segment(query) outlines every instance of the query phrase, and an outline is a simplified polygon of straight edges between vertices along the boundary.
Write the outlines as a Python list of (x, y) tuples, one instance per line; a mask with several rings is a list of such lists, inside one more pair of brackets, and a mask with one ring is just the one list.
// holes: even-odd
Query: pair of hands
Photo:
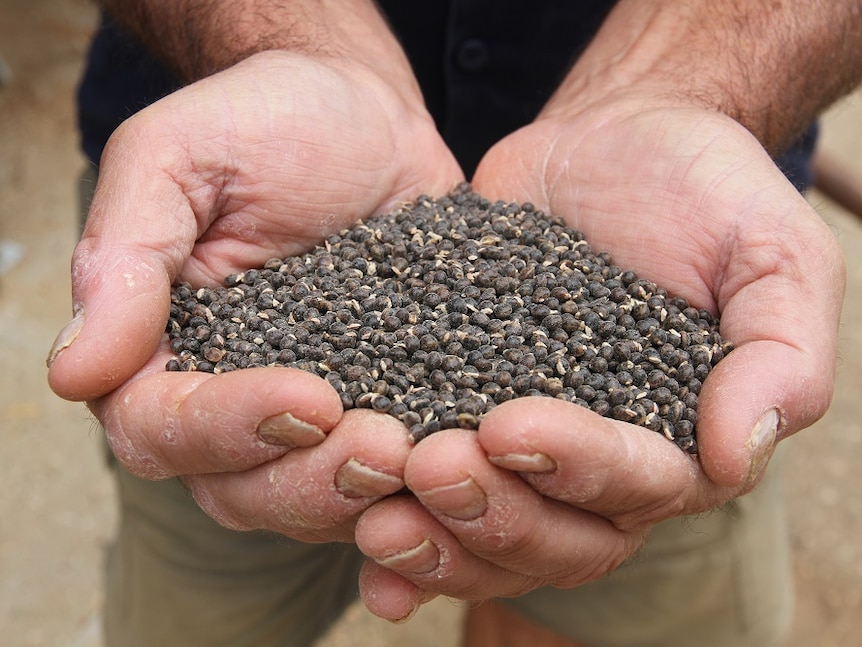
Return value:
[(259, 54), (181, 90), (127, 120), (108, 144), (86, 230), (73, 258), (74, 317), (51, 350), (49, 383), (60, 396), (89, 402), (121, 464), (144, 479), (181, 477), (203, 509), (221, 524), (240, 530), (264, 528), (307, 542), (354, 541), (368, 557), (360, 583), (366, 606), (384, 618), (399, 620), (439, 593), (465, 600), (518, 595), (547, 584), (575, 586), (607, 574), (637, 550), (653, 524), (667, 518), (711, 509), (753, 488), (779, 440), (813, 423), (830, 403), (838, 318), (843, 291), (843, 263), (830, 232), (745, 129), (718, 113), (621, 92), (588, 105), (550, 105), (537, 121), (503, 139), (483, 159), (471, 183), (485, 198), (533, 202), (583, 231), (596, 249), (611, 251), (617, 263), (722, 316), (722, 334), (738, 346), (706, 380), (699, 403), (699, 460), (693, 460), (655, 432), (604, 418), (575, 405), (544, 398), (522, 398), (499, 406), (484, 419), (478, 431), (443, 430), (411, 448), (404, 427), (394, 418), (364, 410), (345, 411), (326, 382), (297, 370), (269, 368), (214, 375), (164, 372), (169, 353), (163, 338), (171, 283), (216, 284), (227, 274), (308, 249), (330, 233), (423, 193), (442, 196), (464, 177), (427, 114), (367, 69), (280, 52)]

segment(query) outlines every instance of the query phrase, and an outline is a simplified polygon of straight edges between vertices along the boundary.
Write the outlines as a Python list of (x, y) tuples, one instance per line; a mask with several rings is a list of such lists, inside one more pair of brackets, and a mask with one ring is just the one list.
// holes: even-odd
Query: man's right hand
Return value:
[(319, 378), (299, 371), (271, 368), (217, 375), (164, 372), (168, 351), (164, 341), (171, 285), (180, 280), (196, 285), (219, 284), (225, 275), (305, 251), (331, 233), (421, 193), (446, 193), (464, 176), (438, 134), (417, 93), (414, 100), (366, 66), (337, 58), (320, 60), (289, 52), (265, 52), (251, 57), (225, 71), (195, 83), (150, 106), (125, 122), (108, 142), (87, 226), (72, 258), (74, 319), (61, 333), (49, 357), (51, 387), (63, 398), (86, 401), (105, 427), (110, 444), (124, 467), (145, 478), (182, 476), (204, 508), (229, 527), (263, 527), (306, 540), (346, 539), (344, 526), (375, 499), (400, 489), (407, 446), (404, 426), (376, 420), (363, 424), (358, 411), (343, 416), (336, 393)]

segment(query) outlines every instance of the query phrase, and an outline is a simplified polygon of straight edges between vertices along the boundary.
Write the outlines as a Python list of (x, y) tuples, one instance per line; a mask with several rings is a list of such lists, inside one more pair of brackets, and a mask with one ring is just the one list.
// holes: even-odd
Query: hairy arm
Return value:
[(225, 69), (256, 53), (268, 50), (284, 50), (332, 61), (348, 59), (378, 70), (384, 69), (392, 85), (418, 93), (418, 88), (403, 51), (374, 3), (369, 0), (241, 0), (225, 2), (212, 2), (208, 0), (100, 0), (99, 4), (122, 26), (142, 41), (148, 49), (170, 66), (184, 81), (191, 82)]
[(546, 109), (548, 115), (607, 98), (608, 93), (643, 88), (645, 104), (663, 96), (674, 102), (682, 101), (723, 112), (750, 130), (772, 155), (778, 155), (799, 136), (821, 110), (851, 90), (862, 77), (862, 5), (856, 0), (813, 0), (802, 5), (791, 0), (733, 0), (718, 2), (707, 0), (621, 0)]

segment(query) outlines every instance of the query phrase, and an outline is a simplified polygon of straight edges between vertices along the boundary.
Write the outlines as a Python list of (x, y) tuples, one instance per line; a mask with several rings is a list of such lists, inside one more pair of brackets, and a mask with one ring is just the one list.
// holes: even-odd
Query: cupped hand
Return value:
[(87, 400), (104, 395), (134, 375), (154, 353), (167, 323), (170, 285), (176, 281), (217, 286), (227, 274), (262, 265), (268, 258), (291, 256), (323, 241), (326, 235), (425, 192), (448, 192), (463, 175), (436, 131), (418, 96), (413, 104), (365, 66), (324, 62), (288, 52), (264, 52), (176, 92), (131, 117), (111, 136), (101, 162), (99, 180), (85, 229), (72, 260), (74, 320), (61, 332), (49, 358), (51, 388), (66, 399)]
[[(357, 544), (373, 559), (362, 574), (365, 603), (381, 616), (395, 619), (437, 593), (469, 599), (517, 595), (542, 585), (575, 586), (607, 574), (634, 553), (657, 521), (715, 508), (755, 487), (778, 441), (813, 423), (828, 407), (832, 391), (838, 322), (844, 286), (843, 259), (830, 231), (747, 131), (721, 114), (687, 105), (650, 105), (649, 100), (613, 101), (582, 111), (549, 109), (539, 120), (501, 141), (482, 161), (473, 180), (474, 188), (490, 199), (526, 201), (561, 217), (585, 234), (595, 251), (610, 251), (616, 263), (721, 316), (721, 331), (737, 348), (717, 365), (702, 387), (698, 411), (699, 455), (694, 459), (653, 431), (598, 416), (571, 403), (529, 397), (500, 405), (484, 419), (476, 434), (442, 431), (416, 446), (408, 459), (404, 479), (418, 499), (390, 498), (367, 511), (357, 525)], [(382, 513), (402, 519), (383, 536), (378, 527)]]
[[(238, 528), (266, 528), (307, 540), (345, 539), (354, 516), (376, 498), (400, 490), (407, 447), (403, 426), (361, 418), (369, 412), (344, 415), (337, 395), (322, 379), (298, 371), (270, 368), (215, 375), (164, 372), (168, 354), (164, 336), (171, 284), (216, 285), (228, 274), (301, 252), (324, 240), (327, 235), (424, 192), (448, 192), (463, 176), (440, 138), (420, 99), (401, 88), (395, 89), (369, 68), (338, 58), (319, 60), (287, 52), (266, 52), (187, 87), (150, 106), (125, 122), (109, 141), (100, 166), (100, 176), (88, 221), (72, 262), (74, 319), (60, 334), (49, 358), (51, 388), (65, 399), (86, 400), (104, 427), (111, 447), (128, 471), (148, 479), (182, 476), (203, 508), (225, 525)], [(362, 430), (379, 431), (373, 443)]]
[(611, 251), (616, 265), (635, 271), (693, 304), (721, 315), (721, 334), (737, 348), (718, 365), (701, 392), (698, 421), (700, 463), (709, 482), (743, 489), (756, 480), (777, 441), (812, 424), (825, 412), (831, 400), (836, 356), (837, 333), (845, 282), (843, 256), (832, 232), (802, 196), (790, 184), (751, 134), (721, 113), (687, 105), (672, 106), (614, 101), (574, 114), (549, 110), (549, 115), (497, 144), (476, 173), (476, 189), (492, 196), (532, 201), (584, 232), (594, 249)]

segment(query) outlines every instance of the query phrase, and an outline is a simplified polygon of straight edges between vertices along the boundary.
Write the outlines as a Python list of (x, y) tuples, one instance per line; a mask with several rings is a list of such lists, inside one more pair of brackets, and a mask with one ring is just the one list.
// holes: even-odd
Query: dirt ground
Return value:
[[(96, 13), (84, 0), (0, 0), (0, 67), (0, 259), (0, 587), (0, 641), (7, 647), (100, 647), (101, 561), (116, 524), (112, 484), (100, 453), (99, 432), (83, 406), (58, 400), (46, 387), (44, 358), (56, 333), (70, 316), (68, 262), (77, 234), (76, 178), (84, 163), (77, 149), (72, 97)], [(810, 200), (831, 225), (848, 259), (848, 292), (841, 331), (840, 364), (834, 404), (825, 418), (811, 429), (787, 442), (787, 496), (790, 511), (798, 604), (795, 626), (787, 647), (845, 647), (862, 644), (862, 505), (858, 502), (862, 484), (862, 429), (859, 393), (862, 381), (862, 222), (814, 192)], [(359, 645), (454, 645), (463, 608), (444, 599), (425, 607), (412, 622), (395, 627), (375, 619), (356, 606), (324, 642), (324, 647)], [(856, 95), (833, 109), (825, 118), (823, 148), (862, 176), (862, 95)]]

